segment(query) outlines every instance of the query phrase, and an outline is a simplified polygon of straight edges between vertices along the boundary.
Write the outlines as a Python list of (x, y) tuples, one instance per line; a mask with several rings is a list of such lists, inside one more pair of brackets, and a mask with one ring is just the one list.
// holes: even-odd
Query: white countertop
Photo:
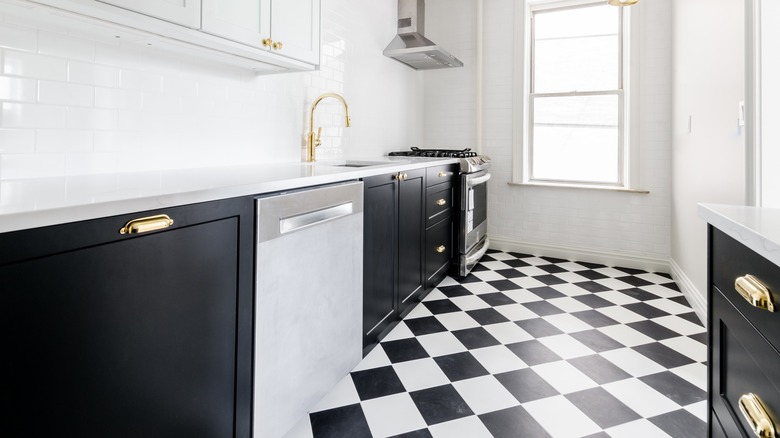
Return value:
[(707, 204), (699, 204), (699, 216), (715, 227), (780, 267), (780, 209), (774, 208), (763, 208), (727, 205)]
[(457, 163), (459, 159), (441, 158), (384, 157), (365, 161), (383, 163), (367, 167), (337, 167), (338, 162), (298, 163), (272, 163), (214, 168), (188, 169), (15, 180), (0, 181), (0, 233), (142, 211), (235, 197), (268, 193), (337, 182), (438, 165)]

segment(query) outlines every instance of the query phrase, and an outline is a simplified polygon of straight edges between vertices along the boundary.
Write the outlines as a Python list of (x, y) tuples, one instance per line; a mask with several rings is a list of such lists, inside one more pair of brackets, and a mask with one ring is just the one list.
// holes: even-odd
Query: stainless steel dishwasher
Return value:
[(266, 438), (281, 437), (306, 415), (313, 406), (361, 360), (362, 296), (363, 182), (350, 182), (259, 197), (256, 201), (257, 216), (255, 349), (254, 436)]

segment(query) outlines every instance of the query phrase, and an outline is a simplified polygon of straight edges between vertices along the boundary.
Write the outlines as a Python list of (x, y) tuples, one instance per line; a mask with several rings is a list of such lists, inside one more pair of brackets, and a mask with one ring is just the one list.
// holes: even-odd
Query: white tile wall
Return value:
[[(642, 8), (640, 115), (640, 187), (650, 191), (650, 195), (553, 188), (508, 186), (512, 178), (514, 105), (513, 98), (513, 25), (514, 7), (522, 0), (483, 0), (484, 10), (483, 130), (482, 134), (483, 152), (493, 158), (490, 184), (489, 235), (512, 243), (559, 247), (666, 260), (670, 252), (671, 178), (671, 0), (658, 0), (634, 6)], [(439, 75), (426, 75), (426, 129), (425, 146), (472, 147), (477, 144), (474, 120), (476, 116), (476, 75), (474, 67), (476, 44), (475, 2), (464, 0), (428, 0), (428, 36), (464, 61), (467, 67), (445, 71)]]
[(122, 39), (91, 35), (80, 21), (69, 22), (26, 15), (23, 9), (0, 4), (0, 180), (169, 168), (183, 168), (242, 164), (254, 162), (301, 161), (308, 108), (313, 98), (324, 92), (341, 92), (351, 105), (353, 128), (343, 130), (343, 111), (338, 104), (326, 100), (317, 111), (315, 124), (323, 126), (323, 143), (317, 154), (320, 160), (379, 154), (417, 144), (422, 127), (420, 74), (380, 55), (395, 33), (396, 0), (381, 0), (357, 3), (347, 0), (322, 0), (322, 51), (320, 71), (259, 77), (249, 70), (219, 64), (182, 53)]

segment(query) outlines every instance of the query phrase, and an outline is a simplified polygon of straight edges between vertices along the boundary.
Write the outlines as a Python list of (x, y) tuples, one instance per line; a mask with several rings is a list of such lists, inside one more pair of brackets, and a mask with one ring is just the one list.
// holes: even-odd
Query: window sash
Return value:
[[(535, 93), (535, 61), (536, 41), (535, 14), (552, 13), (559, 11), (590, 7), (604, 4), (600, 1), (557, 7), (532, 7), (530, 11), (530, 51), (529, 76), (530, 74), (528, 101), (528, 125), (525, 174), (528, 182), (558, 184), (574, 184), (588, 186), (615, 187), (626, 187), (625, 177), (627, 164), (626, 155), (626, 115), (624, 85), (625, 62), (624, 51), (625, 38), (624, 31), (624, 14), (618, 11), (618, 89), (610, 90), (557, 92)], [(618, 148), (616, 164), (618, 177), (616, 183), (608, 183), (597, 181), (535, 178), (533, 174), (534, 144), (534, 102), (535, 98), (553, 97), (598, 96), (617, 95), (618, 99)]]

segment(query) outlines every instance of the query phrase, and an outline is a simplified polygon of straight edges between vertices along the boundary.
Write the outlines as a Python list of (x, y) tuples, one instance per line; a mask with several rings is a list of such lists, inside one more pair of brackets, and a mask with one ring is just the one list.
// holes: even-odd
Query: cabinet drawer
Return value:
[(452, 256), (452, 220), (446, 219), (426, 230), (426, 246), (425, 250), (426, 256), (425, 270), (426, 280), (426, 286), (433, 287), (441, 280), (451, 264)]
[(426, 228), (445, 218), (450, 217), (452, 213), (453, 197), (453, 190), (451, 184), (445, 183), (433, 187), (429, 187), (426, 192)]
[[(780, 268), (719, 230), (711, 228), (712, 274), (712, 282), (756, 328), (776, 349), (780, 350), (780, 311), (778, 299), (780, 292)], [(753, 276), (769, 289), (776, 312), (771, 312), (755, 307), (739, 294), (735, 286), (735, 279), (749, 274)]]
[(775, 425), (779, 425), (777, 414), (780, 414), (780, 390), (777, 385), (780, 380), (780, 369), (777, 365), (780, 355), (755, 329), (717, 287), (712, 289), (712, 318), (710, 328), (712, 332), (710, 385), (712, 408), (722, 426), (726, 436), (753, 436), (747, 420), (740, 410), (739, 401), (743, 395), (753, 393), (759, 396), (769, 418)]
[(457, 175), (458, 165), (454, 164), (448, 164), (450, 165), (445, 165), (430, 167), (426, 168), (426, 186), (429, 187), (445, 182), (452, 182), (453, 177)]

